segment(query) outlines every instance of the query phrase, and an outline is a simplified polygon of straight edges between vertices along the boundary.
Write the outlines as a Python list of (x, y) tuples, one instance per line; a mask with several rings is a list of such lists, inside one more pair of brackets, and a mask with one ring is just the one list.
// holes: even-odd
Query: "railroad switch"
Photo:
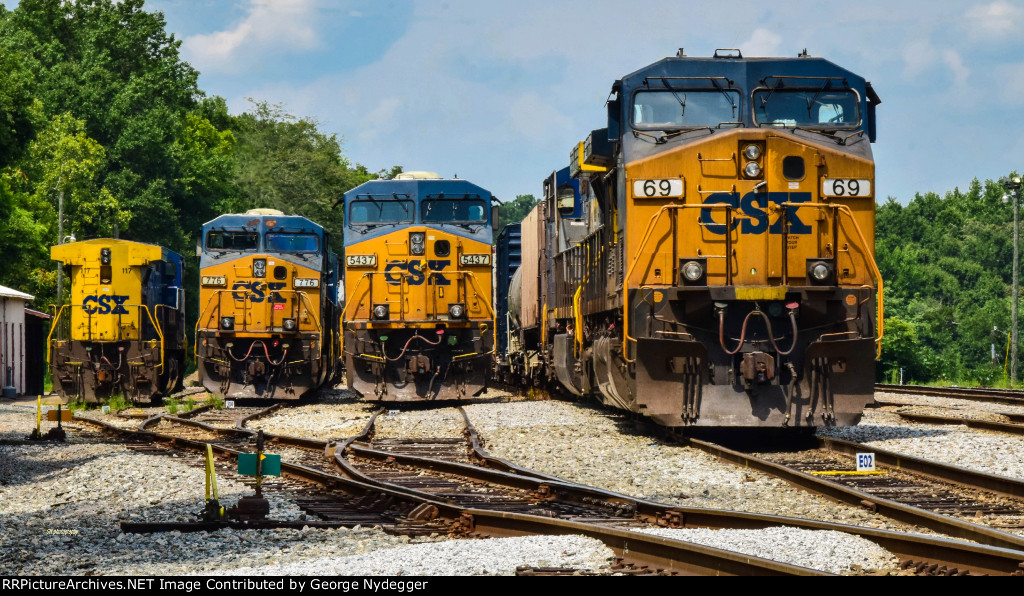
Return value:
[(66, 440), (66, 432), (61, 425), (62, 421), (71, 421), (72, 417), (72, 411), (62, 409), (63, 402), (58, 398), (51, 397), (46, 400), (49, 402), (54, 401), (58, 409), (55, 411), (48, 411), (47, 419), (57, 421), (57, 427), (50, 429), (45, 435), (41, 433), (42, 405), (42, 396), (37, 396), (37, 422), (36, 427), (27, 438), (28, 440), (39, 441), (60, 441), (62, 442)]

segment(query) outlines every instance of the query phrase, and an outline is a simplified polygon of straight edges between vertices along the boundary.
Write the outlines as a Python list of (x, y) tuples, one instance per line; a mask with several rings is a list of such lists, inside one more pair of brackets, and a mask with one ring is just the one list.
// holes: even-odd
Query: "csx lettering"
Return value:
[(91, 295), (85, 298), (82, 303), (83, 311), (88, 314), (130, 314), (123, 305), (128, 300), (129, 296), (111, 295), (103, 295), (99, 296)]
[[(262, 303), (265, 299), (270, 303), (284, 303), (287, 301), (278, 293), (286, 287), (286, 282), (265, 282), (255, 281), (251, 282), (241, 281), (236, 281), (232, 287), (232, 293), (234, 300), (240, 302), (247, 299), (253, 303)], [(269, 290), (269, 297), (266, 295)]]
[(451, 260), (427, 260), (425, 264), (418, 258), (407, 262), (401, 261), (391, 261), (384, 268), (384, 278), (387, 283), (393, 285), (401, 285), (404, 276), (408, 285), (414, 286), (423, 284), (445, 286), (452, 282), (441, 272), (451, 264)]
[[(775, 222), (769, 225), (768, 210), (770, 204), (795, 203), (807, 203), (811, 201), (811, 193), (797, 193), (777, 192), (761, 193), (751, 192), (742, 197), (737, 193), (714, 193), (704, 200), (704, 205), (723, 204), (738, 208), (746, 218), (734, 218), (730, 227), (730, 232), (739, 226), (741, 234), (761, 234), (765, 232), (775, 235), (782, 234), (782, 217), (778, 217)], [(813, 229), (799, 218), (796, 206), (786, 206), (786, 219), (789, 224), (788, 234), (810, 234)], [(700, 221), (712, 234), (725, 235), (726, 225), (715, 220), (715, 210), (708, 208), (701, 209)]]

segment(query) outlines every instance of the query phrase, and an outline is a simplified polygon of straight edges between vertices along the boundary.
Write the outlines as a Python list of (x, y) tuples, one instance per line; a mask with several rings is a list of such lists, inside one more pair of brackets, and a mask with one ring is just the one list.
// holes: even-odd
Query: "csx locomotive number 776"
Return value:
[(340, 338), (338, 331), (338, 262), (323, 228), (303, 217), (287, 216), (277, 210), (252, 210), (244, 214), (222, 215), (203, 226), (200, 248), (200, 314), (197, 322), (196, 359), (202, 382), (208, 390), (229, 397), (296, 399), (332, 380), (339, 370)]

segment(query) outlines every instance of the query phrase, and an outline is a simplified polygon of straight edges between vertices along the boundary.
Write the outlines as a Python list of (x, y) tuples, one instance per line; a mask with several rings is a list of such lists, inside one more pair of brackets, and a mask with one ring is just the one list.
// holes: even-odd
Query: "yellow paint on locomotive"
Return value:
[[(485, 323), (493, 326), (494, 313), (491, 299), (492, 277), (492, 247), (488, 244), (422, 226), (410, 226), (390, 234), (353, 244), (346, 248), (344, 324), (368, 322), (370, 328), (384, 328), (393, 327), (432, 329), (441, 321), (451, 327), (464, 327)], [(411, 255), (409, 235), (416, 232), (424, 232), (426, 237), (425, 255)], [(373, 306), (386, 303), (389, 310), (389, 320), (375, 322), (372, 315)], [(467, 312), (465, 319), (450, 320), (449, 309), (451, 304), (464, 304)], [(434, 252), (435, 242), (447, 240), (451, 248), (449, 254), (438, 257)], [(354, 256), (374, 258), (359, 260), (367, 265), (353, 265)]]
[[(268, 332), (285, 332), (284, 319), (296, 319), (296, 328), (288, 331), (323, 333), (323, 324), (319, 318), (321, 294), (321, 272), (264, 254), (255, 254), (219, 263), (202, 269), (200, 275), (200, 315), (196, 325), (199, 332), (220, 332), (220, 322), (223, 317), (234, 317), (233, 337), (261, 337)], [(253, 260), (266, 259), (265, 277), (255, 277)], [(316, 287), (295, 287), (298, 279), (316, 280)], [(285, 268), (283, 278), (275, 274), (279, 267)]]
[[(626, 165), (628, 211), (625, 256), (629, 287), (678, 285), (679, 259), (699, 257), (707, 258), (707, 285), (778, 286), (810, 285), (806, 282), (805, 259), (835, 257), (839, 286), (874, 286), (874, 162), (769, 129), (739, 129), (717, 133), (702, 142), (694, 142)], [(866, 196), (822, 196), (824, 179), (868, 180), (871, 193)], [(661, 197), (654, 185), (642, 186), (647, 181), (678, 180), (679, 196)], [(783, 171), (783, 158), (800, 157), (804, 165), (803, 177), (786, 178)], [(751, 161), (758, 162), (762, 172), (755, 178), (744, 176), (743, 168)], [(762, 150), (759, 158), (750, 161), (742, 151), (753, 143)], [(780, 219), (788, 203), (789, 233), (783, 234)], [(748, 292), (738, 299), (775, 299)]]
[[(163, 249), (159, 246), (115, 239), (94, 239), (51, 247), (51, 259), (70, 267), (70, 303), (64, 306), (62, 317), (70, 317), (70, 341), (115, 341), (138, 340), (143, 319), (153, 321), (155, 314), (142, 304), (141, 290), (143, 273), (150, 262), (161, 261)], [(104, 258), (104, 250), (109, 250), (109, 259)]]

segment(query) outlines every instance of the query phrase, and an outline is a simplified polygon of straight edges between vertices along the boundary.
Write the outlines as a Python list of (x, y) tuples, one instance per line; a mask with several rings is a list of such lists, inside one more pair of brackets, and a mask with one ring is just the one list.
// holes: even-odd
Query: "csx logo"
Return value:
[[(761, 193), (751, 192), (740, 198), (739, 193), (715, 193), (704, 200), (704, 205), (717, 204), (726, 204), (738, 209), (749, 218), (735, 218), (731, 223), (730, 231), (735, 230), (739, 225), (741, 234), (763, 234), (766, 230), (770, 234), (782, 234), (782, 216), (769, 226), (767, 209), (770, 203), (778, 204), (787, 203), (807, 203), (811, 201), (811, 193), (797, 193), (777, 192)], [(812, 228), (800, 220), (797, 214), (797, 207), (790, 206), (786, 208), (786, 219), (789, 224), (788, 234), (811, 234)], [(725, 235), (727, 225), (714, 221), (715, 209), (705, 208), (701, 210), (700, 221), (712, 234)]]
[[(404, 273), (409, 285), (421, 285), (427, 280), (422, 261), (418, 259), (406, 261), (393, 261), (388, 263), (384, 270), (384, 276), (387, 283), (393, 285), (401, 285)], [(429, 285), (450, 285), (450, 281), (443, 274), (439, 273), (451, 264), (451, 260), (427, 260), (425, 264), (430, 273)]]
[(128, 300), (129, 296), (109, 295), (95, 296), (97, 295), (90, 295), (85, 298), (82, 303), (83, 311), (88, 314), (129, 314), (128, 310), (124, 307), (124, 303)]
[(269, 303), (283, 303), (287, 301), (278, 293), (286, 287), (286, 282), (268, 282), (266, 283), (258, 281), (249, 282), (241, 281), (236, 281), (232, 287), (232, 294), (235, 301), (241, 302), (247, 299), (253, 303), (262, 303), (266, 298)]

